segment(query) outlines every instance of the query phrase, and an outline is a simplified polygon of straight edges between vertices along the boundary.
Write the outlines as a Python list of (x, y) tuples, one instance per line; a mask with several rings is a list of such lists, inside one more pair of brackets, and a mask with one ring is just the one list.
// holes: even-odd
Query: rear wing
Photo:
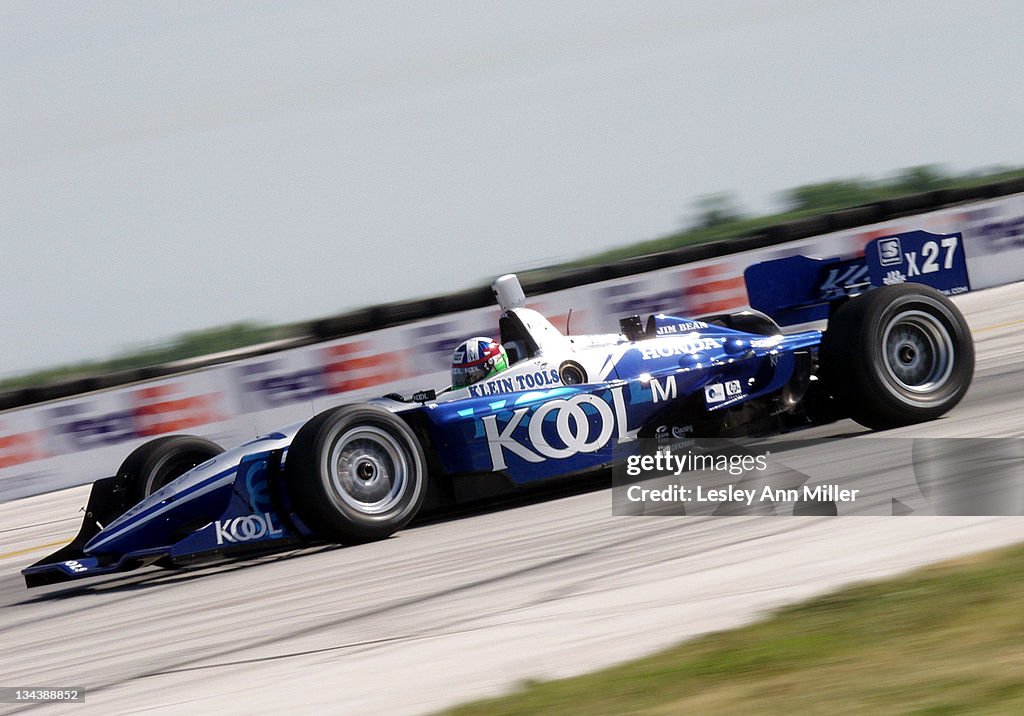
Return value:
[(917, 230), (873, 240), (866, 245), (864, 255), (850, 259), (831, 258), (819, 259), (799, 255), (753, 264), (744, 273), (750, 306), (769, 315), (781, 326), (828, 319), (830, 303), (884, 285), (909, 282), (926, 284), (947, 295), (954, 295), (970, 291), (970, 286), (961, 233), (938, 234)]

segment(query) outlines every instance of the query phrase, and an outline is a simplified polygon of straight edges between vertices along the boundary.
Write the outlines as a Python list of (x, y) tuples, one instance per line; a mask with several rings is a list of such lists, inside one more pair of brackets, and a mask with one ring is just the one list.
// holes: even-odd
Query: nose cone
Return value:
[(225, 509), (241, 460), (250, 455), (287, 447), (298, 426), (290, 426), (285, 431), (254, 440), (227, 451), (185, 473), (128, 510), (105, 527), (86, 544), (84, 550), (93, 553), (120, 553), (167, 546), (220, 516)]

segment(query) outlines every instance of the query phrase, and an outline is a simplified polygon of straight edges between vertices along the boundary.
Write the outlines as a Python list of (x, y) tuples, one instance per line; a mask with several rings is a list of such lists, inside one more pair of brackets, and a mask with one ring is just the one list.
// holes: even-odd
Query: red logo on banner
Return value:
[(34, 432), (27, 432), (12, 435), (0, 436), (0, 468), (10, 467), (46, 457), (46, 455), (39, 446), (38, 434)]
[(372, 343), (364, 339), (324, 348), (324, 374), (329, 392), (333, 394), (361, 389), (408, 377), (399, 352), (371, 353)]
[(166, 399), (178, 392), (178, 385), (174, 383), (138, 389), (132, 392), (132, 401), (136, 404), (133, 411), (135, 426), (137, 434), (147, 436), (180, 431), (225, 419), (220, 414), (216, 406), (220, 393), (214, 393)]
[(684, 292), (687, 300), (687, 311), (689, 315), (698, 315), (710, 313), (731, 311), (745, 305), (748, 301), (745, 284), (743, 277), (734, 273), (727, 264), (718, 263), (701, 266), (681, 271)]

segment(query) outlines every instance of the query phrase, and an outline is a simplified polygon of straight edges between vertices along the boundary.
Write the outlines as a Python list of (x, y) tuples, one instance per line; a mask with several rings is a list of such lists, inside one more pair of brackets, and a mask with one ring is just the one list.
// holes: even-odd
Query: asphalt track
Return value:
[[(931, 562), (1024, 540), (1024, 517), (612, 517), (609, 489), (532, 502), (409, 529), (384, 542), (349, 548), (320, 548), (182, 572), (153, 570), (69, 586), (26, 591), (19, 570), (70, 538), (77, 529), (88, 488), (77, 488), (0, 505), (0, 686), (85, 687), (86, 703), (40, 706), (0, 705), (0, 713), (28, 711), (47, 713), (181, 713), (187, 709), (231, 713), (418, 713), (509, 690), (522, 680), (566, 676), (613, 664), (700, 634), (746, 623), (781, 605), (853, 582), (879, 578)], [(1024, 286), (1009, 286), (958, 298), (974, 331), (979, 357), (974, 384), (961, 406), (940, 421), (886, 433), (893, 436), (1024, 437), (1024, 318)], [(852, 444), (864, 431), (848, 420), (800, 435), (839, 435)]]

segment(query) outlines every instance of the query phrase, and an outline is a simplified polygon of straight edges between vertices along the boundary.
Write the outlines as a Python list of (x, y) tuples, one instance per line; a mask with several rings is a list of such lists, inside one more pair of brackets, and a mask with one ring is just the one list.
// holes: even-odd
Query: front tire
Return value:
[(199, 437), (187, 435), (172, 435), (158, 438), (148, 441), (130, 453), (118, 469), (117, 475), (124, 483), (129, 504), (136, 504), (189, 470), (223, 452), (223, 448), (211, 441)]
[(307, 422), (299, 431), (289, 448), (285, 466), (286, 488), (296, 514), (318, 537), (344, 543), (364, 542), (386, 538), (406, 525), (418, 512), (426, 492), (426, 458), (418, 439), (406, 423), (389, 411), (374, 405), (349, 405), (326, 411)]
[(962, 314), (948, 298), (932, 288), (917, 284), (900, 284), (882, 287), (856, 297), (840, 307), (830, 321), (822, 343), (822, 366), (829, 388), (847, 414), (860, 424), (873, 429), (891, 428), (936, 419), (950, 410), (963, 398), (973, 377), (974, 349), (968, 326)]

